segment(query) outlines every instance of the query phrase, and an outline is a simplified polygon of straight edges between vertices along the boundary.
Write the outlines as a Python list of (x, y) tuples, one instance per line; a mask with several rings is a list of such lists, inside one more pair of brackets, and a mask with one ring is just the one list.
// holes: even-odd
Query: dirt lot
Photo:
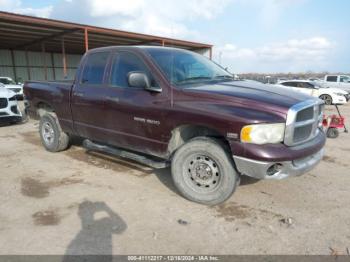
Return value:
[[(280, 181), (255, 181), (248, 179), (242, 179), (242, 184), (234, 195), (225, 204), (214, 207), (203, 206), (188, 201), (179, 196), (172, 183), (169, 169), (155, 171), (137, 164), (86, 151), (77, 143), (67, 151), (60, 153), (50, 153), (44, 150), (39, 139), (37, 122), (31, 120), (23, 124), (0, 127), (0, 254), (186, 254), (345, 254), (350, 246), (350, 134), (341, 134), (338, 139), (327, 141), (325, 157), (318, 167), (304, 176)], [(341, 107), (346, 117), (350, 120), (350, 105)]]

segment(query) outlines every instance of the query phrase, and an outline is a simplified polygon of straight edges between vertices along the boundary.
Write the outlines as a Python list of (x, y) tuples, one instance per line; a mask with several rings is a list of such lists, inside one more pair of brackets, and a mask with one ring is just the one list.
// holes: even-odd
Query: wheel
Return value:
[(330, 138), (337, 138), (339, 136), (339, 132), (337, 128), (329, 128), (327, 131), (327, 137)]
[(239, 176), (235, 170), (232, 156), (225, 151), (223, 147), (218, 141), (204, 137), (201, 137), (192, 139), (179, 148), (174, 154), (171, 165), (172, 177), (175, 185), (181, 194), (186, 198), (192, 201), (208, 205), (213, 205), (221, 203), (228, 199), (234, 192), (239, 182)]
[(321, 95), (319, 98), (323, 100), (326, 105), (332, 105), (332, 97), (329, 95)]
[(46, 149), (47, 150), (51, 152), (57, 152), (62, 151), (68, 148), (69, 142), (69, 136), (65, 133), (62, 130), (59, 124), (57, 117), (54, 113), (47, 113), (42, 116), (40, 120), (39, 131), (41, 139), (43, 145)]

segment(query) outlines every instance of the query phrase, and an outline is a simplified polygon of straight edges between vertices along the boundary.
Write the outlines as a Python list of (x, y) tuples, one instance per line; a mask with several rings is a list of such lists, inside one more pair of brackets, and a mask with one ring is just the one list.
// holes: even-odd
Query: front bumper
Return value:
[(348, 100), (345, 95), (340, 96), (336, 95), (338, 96), (333, 96), (332, 99), (333, 104), (345, 104), (349, 101)]
[(22, 115), (19, 107), (17, 101), (8, 101), (8, 103), (6, 107), (4, 108), (0, 108), (0, 121), (1, 119), (18, 118), (18, 119), (22, 118)]
[[(233, 156), (234, 161), (236, 165), (237, 170), (243, 175), (245, 175), (259, 179), (283, 179), (292, 176), (299, 176), (311, 170), (323, 159), (324, 149), (322, 149), (316, 153), (309, 156), (291, 161), (275, 162), (267, 162), (254, 160), (237, 156)], [(278, 165), (278, 169), (274, 170), (277, 172), (270, 172), (272, 167)]]

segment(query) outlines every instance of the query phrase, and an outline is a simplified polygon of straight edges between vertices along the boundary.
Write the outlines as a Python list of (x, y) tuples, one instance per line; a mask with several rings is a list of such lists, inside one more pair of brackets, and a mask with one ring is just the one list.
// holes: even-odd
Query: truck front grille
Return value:
[(8, 104), (8, 102), (6, 98), (0, 98), (0, 108), (6, 108)]
[(318, 134), (319, 130), (319, 124), (322, 120), (323, 114), (323, 102), (318, 99), (311, 99), (297, 104), (290, 108), (288, 112), (286, 124), (286, 129), (284, 143), (289, 146), (297, 145), (312, 139)]
[(293, 142), (296, 143), (306, 140), (310, 135), (312, 131), (313, 126), (314, 125), (310, 124), (305, 126), (296, 127), (294, 131)]

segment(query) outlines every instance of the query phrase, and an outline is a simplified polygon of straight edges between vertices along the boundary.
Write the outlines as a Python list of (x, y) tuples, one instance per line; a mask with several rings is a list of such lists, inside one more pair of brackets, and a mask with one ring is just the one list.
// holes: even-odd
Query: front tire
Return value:
[(53, 113), (46, 113), (41, 117), (39, 127), (39, 131), (42, 143), (46, 150), (50, 151), (51, 152), (57, 152), (62, 151), (68, 148), (69, 144), (69, 138), (68, 134), (64, 133), (61, 128), (58, 121), (57, 116)]
[(329, 95), (321, 95), (319, 98), (323, 100), (326, 105), (332, 105), (333, 101), (332, 102), (332, 97)]
[(330, 138), (337, 138), (339, 136), (339, 132), (337, 128), (332, 128), (334, 127), (330, 128), (327, 130), (327, 137)]
[(204, 137), (199, 137), (191, 140), (182, 146), (176, 151), (172, 160), (171, 168), (173, 180), (175, 185), (181, 194), (186, 198), (192, 201), (208, 205), (215, 205), (223, 202), (229, 198), (234, 192), (239, 181), (239, 177), (234, 167), (232, 156), (225, 151), (223, 147), (218, 141)]

